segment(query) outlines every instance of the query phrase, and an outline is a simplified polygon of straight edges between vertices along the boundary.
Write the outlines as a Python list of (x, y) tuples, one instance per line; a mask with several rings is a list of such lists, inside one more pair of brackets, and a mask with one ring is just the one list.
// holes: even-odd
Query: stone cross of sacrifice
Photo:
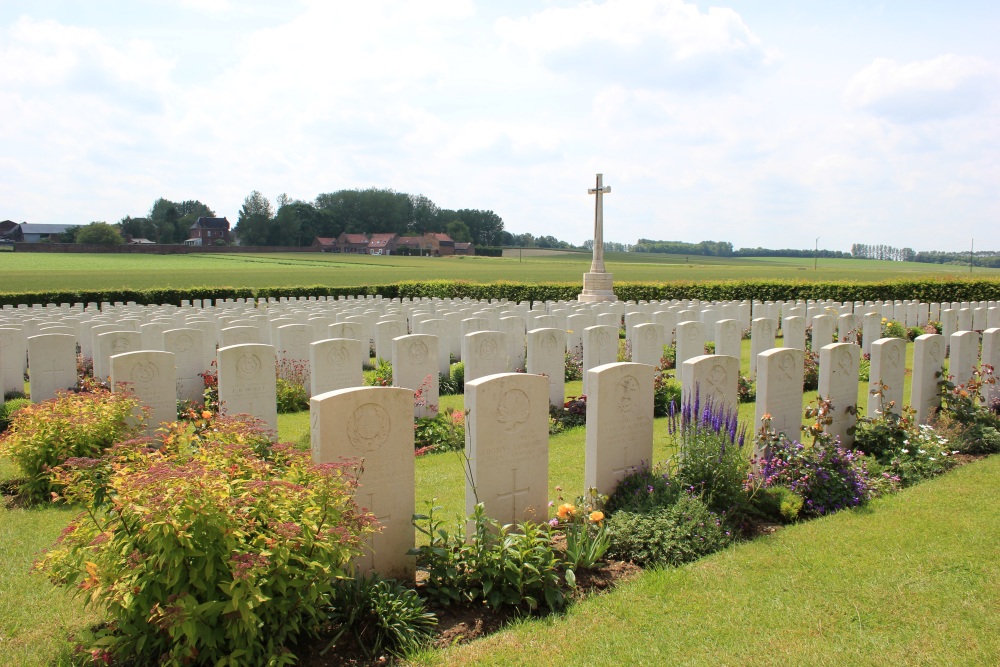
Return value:
[(611, 192), (611, 186), (603, 186), (603, 174), (598, 173), (596, 176), (596, 187), (588, 190), (588, 194), (596, 194), (595, 209), (595, 225), (594, 234), (593, 257), (590, 273), (605, 273), (605, 268), (603, 258), (603, 195)]

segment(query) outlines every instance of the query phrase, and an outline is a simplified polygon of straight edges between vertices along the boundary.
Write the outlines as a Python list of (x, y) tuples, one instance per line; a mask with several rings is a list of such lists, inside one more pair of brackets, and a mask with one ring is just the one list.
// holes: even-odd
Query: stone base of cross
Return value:
[(617, 297), (613, 291), (613, 274), (605, 272), (599, 273), (583, 273), (583, 291), (578, 297), (578, 301), (586, 303), (616, 301)]

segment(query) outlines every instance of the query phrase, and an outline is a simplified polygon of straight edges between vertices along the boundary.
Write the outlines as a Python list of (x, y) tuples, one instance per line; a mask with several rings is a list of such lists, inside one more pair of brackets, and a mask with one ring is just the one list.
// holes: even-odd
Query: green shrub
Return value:
[(34, 502), (46, 499), (59, 487), (53, 483), (51, 469), (74, 457), (97, 457), (114, 443), (137, 432), (138, 426), (132, 415), (140, 413), (139, 401), (127, 392), (98, 391), (83, 393), (58, 393), (54, 399), (25, 406), (15, 412), (0, 442), (0, 453), (10, 457), (25, 479), (20, 488), (21, 494)]
[(464, 519), (459, 521), (452, 533), (433, 514), (441, 508), (432, 506), (427, 515), (413, 515), (414, 527), (427, 537), (428, 543), (410, 551), (416, 558), (418, 567), (427, 571), (428, 576), (423, 585), (423, 593), (435, 603), (446, 606), (455, 603), (484, 603), (495, 609), (506, 607), (535, 611), (544, 605), (553, 612), (565, 607), (565, 597), (562, 588), (562, 561), (553, 543), (550, 525), (528, 523), (502, 526), (486, 516), (481, 502), (468, 520), (473, 532), (466, 536)]
[(374, 370), (365, 373), (365, 384), (369, 386), (381, 386), (385, 387), (392, 386), (393, 381), (392, 368), (390, 361), (378, 358)]
[(381, 655), (384, 651), (399, 658), (420, 649), (432, 639), (437, 622), (436, 617), (425, 610), (423, 601), (415, 591), (405, 587), (397, 581), (383, 579), (376, 575), (366, 577), (354, 577), (337, 580), (334, 584), (327, 612), (327, 620), (338, 634), (331, 646), (336, 644), (345, 633), (349, 633), (368, 658)]
[(464, 382), (465, 384), (464, 376), (464, 362), (459, 361), (451, 366), (450, 370), (451, 382), (457, 387), (462, 388), (457, 393), (464, 393)]
[(668, 375), (665, 370), (658, 370), (654, 375), (654, 388), (653, 392), (654, 400), (654, 417), (664, 417), (669, 415), (671, 404), (678, 406), (681, 400), (681, 385), (676, 379)]
[(432, 417), (423, 417), (416, 420), (414, 426), (414, 447), (417, 455), (441, 451), (455, 451), (464, 449), (465, 443), (465, 413), (450, 408)]
[(0, 432), (5, 431), (8, 427), (13, 416), (20, 409), (30, 405), (31, 401), (25, 398), (10, 398), (0, 405)]
[(906, 339), (906, 330), (904, 325), (897, 321), (890, 321), (883, 317), (882, 322), (882, 338), (895, 338)]
[(582, 362), (583, 364), (582, 353), (575, 353), (565, 352), (564, 379), (566, 382), (577, 381), (581, 381), (583, 377)]
[(752, 403), (756, 401), (756, 386), (754, 381), (749, 375), (740, 374), (738, 377), (738, 403)]
[(643, 466), (627, 474), (618, 484), (606, 503), (606, 509), (613, 514), (621, 511), (642, 513), (673, 505), (679, 497), (681, 490), (680, 485), (674, 482), (662, 468), (653, 468)]
[(798, 519), (804, 504), (804, 499), (798, 494), (785, 486), (776, 486), (762, 489), (753, 496), (753, 508), (766, 518), (784, 523), (792, 523)]
[(439, 396), (464, 394), (464, 383), (456, 383), (453, 379), (451, 373), (446, 374), (439, 374)]
[(561, 407), (549, 405), (549, 431), (551, 435), (562, 432), (566, 429), (586, 425), (587, 399), (585, 395), (569, 397)]
[(620, 511), (613, 514), (608, 521), (608, 533), (611, 543), (606, 555), (611, 558), (630, 561), (643, 566), (661, 565), (676, 566), (692, 561), (724, 548), (733, 542), (733, 537), (720, 518), (698, 497), (685, 494), (680, 496), (675, 504), (643, 513)]
[(287, 359), (283, 358), (276, 360), (276, 405), (278, 413), (291, 413), (304, 411), (309, 409), (308, 387), (310, 382), (308, 364), (301, 360)]
[(35, 564), (50, 580), (86, 596), (85, 604), (101, 604), (111, 621), (88, 649), (96, 659), (127, 659), (135, 664), (207, 665), (288, 664), (295, 659), (285, 646), (296, 638), (316, 630), (325, 617), (335, 579), (346, 576), (352, 558), (362, 553), (362, 540), (374, 531), (374, 518), (356, 507), (351, 497), (356, 481), (344, 464), (312, 464), (309, 453), (289, 444), (271, 446), (265, 461), (254, 450), (263, 433), (248, 422), (232, 422), (220, 438), (210, 420), (197, 424), (176, 423), (160, 442), (147, 439), (119, 444), (100, 459), (73, 459), (55, 472), (69, 501), (87, 507), (69, 525), (55, 545)]

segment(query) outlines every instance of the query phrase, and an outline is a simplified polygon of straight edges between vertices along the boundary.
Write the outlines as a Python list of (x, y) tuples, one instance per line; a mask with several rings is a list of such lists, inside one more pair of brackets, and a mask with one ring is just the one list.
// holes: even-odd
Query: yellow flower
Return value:
[(557, 511), (557, 517), (561, 520), (566, 520), (570, 518), (575, 514), (576, 510), (575, 506), (569, 503), (565, 503), (560, 505)]
[(604, 513), (600, 511), (593, 511), (589, 516), (590, 521), (596, 523), (602, 521), (605, 517)]

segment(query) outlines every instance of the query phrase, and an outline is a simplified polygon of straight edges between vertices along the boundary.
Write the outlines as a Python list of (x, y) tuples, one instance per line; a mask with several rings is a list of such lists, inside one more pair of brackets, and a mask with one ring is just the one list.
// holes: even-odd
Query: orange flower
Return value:
[(602, 521), (605, 517), (604, 513), (600, 511), (593, 511), (589, 516), (590, 521), (596, 523)]
[(557, 517), (561, 520), (567, 520), (573, 517), (576, 511), (575, 506), (569, 503), (565, 503), (560, 505), (557, 511)]
[(205, 410), (207, 411), (202, 411), (201, 416), (204, 419), (210, 419), (212, 416), (212, 412)]

